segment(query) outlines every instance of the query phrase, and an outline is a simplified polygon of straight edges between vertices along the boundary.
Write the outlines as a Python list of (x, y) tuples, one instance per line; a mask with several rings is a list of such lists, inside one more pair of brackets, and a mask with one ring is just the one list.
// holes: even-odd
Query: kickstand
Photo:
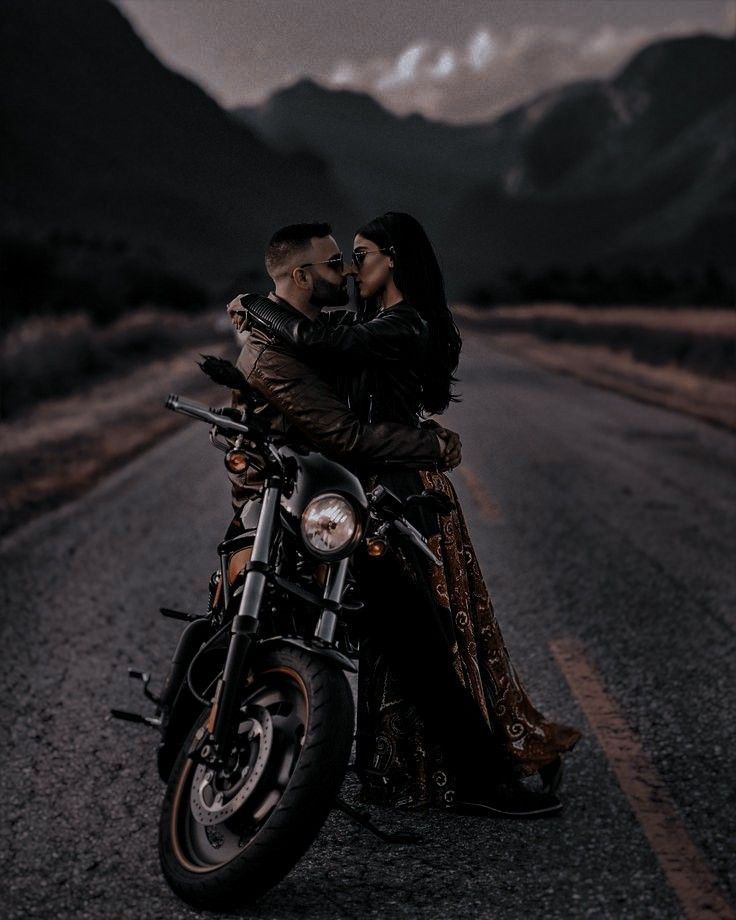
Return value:
[(386, 843), (416, 845), (422, 842), (421, 836), (408, 832), (393, 833), (382, 830), (374, 824), (368, 812), (356, 809), (337, 796), (333, 806), (343, 813), (356, 824), (366, 829), (379, 839)]

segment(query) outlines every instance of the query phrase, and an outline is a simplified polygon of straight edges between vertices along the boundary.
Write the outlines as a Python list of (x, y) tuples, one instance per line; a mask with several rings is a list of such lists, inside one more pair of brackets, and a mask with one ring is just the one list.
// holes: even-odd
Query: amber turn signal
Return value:
[(224, 459), (225, 465), (229, 472), (236, 473), (241, 473), (248, 469), (249, 465), (249, 460), (245, 452), (231, 448), (226, 454)]
[(369, 556), (376, 557), (383, 556), (387, 548), (385, 540), (373, 538), (366, 541), (367, 552)]

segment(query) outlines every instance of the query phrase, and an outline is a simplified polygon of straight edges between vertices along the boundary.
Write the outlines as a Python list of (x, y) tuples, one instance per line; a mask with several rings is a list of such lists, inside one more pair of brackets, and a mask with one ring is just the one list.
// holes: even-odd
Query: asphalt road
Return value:
[[(541, 710), (582, 727), (587, 735), (568, 761), (563, 816), (542, 822), (496, 821), (439, 814), (374, 812), (384, 827), (419, 831), (424, 843), (414, 847), (384, 845), (336, 813), (306, 857), (278, 888), (242, 916), (266, 918), (422, 917), (653, 918), (729, 916), (704, 907), (709, 872), (733, 904), (736, 886), (734, 672), (736, 437), (702, 423), (530, 367), (468, 338), (461, 370), (463, 401), (452, 409), (448, 420), (462, 433), (467, 474), (453, 473), (511, 653)], [(154, 732), (105, 719), (109, 706), (138, 706), (138, 694), (125, 675), (128, 663), (161, 673), (179, 629), (155, 613), (161, 604), (192, 609), (201, 603), (229, 505), (220, 456), (208, 446), (205, 425), (182, 421), (182, 430), (114, 474), (82, 500), (29, 525), (0, 546), (3, 575), (1, 751), (3, 880), (0, 911), (5, 918), (186, 918), (199, 916), (171, 895), (157, 867), (156, 824), (162, 790), (154, 766)], [(636, 777), (621, 759), (629, 738), (651, 770), (642, 781), (652, 786), (649, 817), (636, 804)], [(617, 708), (622, 724), (599, 716), (605, 702)], [(593, 668), (602, 688), (597, 697), (584, 673)], [(567, 671), (549, 645), (569, 650)], [(657, 835), (657, 809), (666, 811)]]

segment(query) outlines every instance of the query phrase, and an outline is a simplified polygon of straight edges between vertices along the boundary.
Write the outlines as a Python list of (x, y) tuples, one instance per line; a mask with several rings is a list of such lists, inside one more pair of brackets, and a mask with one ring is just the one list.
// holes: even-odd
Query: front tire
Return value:
[(167, 881), (176, 894), (193, 906), (224, 909), (250, 902), (277, 884), (297, 862), (316, 837), (328, 815), (343, 780), (353, 742), (353, 695), (343, 671), (304, 650), (282, 645), (262, 654), (253, 672), (240, 715), (238, 752), (233, 752), (228, 772), (215, 773), (210, 767), (194, 763), (187, 755), (195, 735), (208, 717), (207, 711), (197, 720), (172, 769), (162, 808), (159, 833), (160, 862)]

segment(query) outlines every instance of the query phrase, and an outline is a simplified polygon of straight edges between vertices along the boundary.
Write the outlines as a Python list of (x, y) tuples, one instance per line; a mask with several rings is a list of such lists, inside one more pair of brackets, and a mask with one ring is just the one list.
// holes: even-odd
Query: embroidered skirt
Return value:
[[(570, 751), (581, 737), (577, 729), (546, 720), (532, 703), (517, 672), (511, 663), (453, 486), (444, 473), (424, 472), (416, 475), (418, 488), (439, 490), (455, 501), (455, 511), (438, 518), (439, 532), (429, 538), (429, 544), (443, 565), (425, 568), (404, 554), (401, 575), (421, 586), (426, 608), (417, 615), (440, 616), (453, 672), (476, 705), (495, 740), (500, 775), (530, 776), (561, 754)], [(361, 643), (359, 680), (357, 765), (365, 801), (400, 807), (447, 806), (453, 802), (455, 778), (441, 740), (427, 732), (416, 705), (411, 701), (400, 665), (386, 653), (386, 642), (391, 642), (391, 629), (369, 632)], [(416, 654), (422, 654), (419, 640)]]

